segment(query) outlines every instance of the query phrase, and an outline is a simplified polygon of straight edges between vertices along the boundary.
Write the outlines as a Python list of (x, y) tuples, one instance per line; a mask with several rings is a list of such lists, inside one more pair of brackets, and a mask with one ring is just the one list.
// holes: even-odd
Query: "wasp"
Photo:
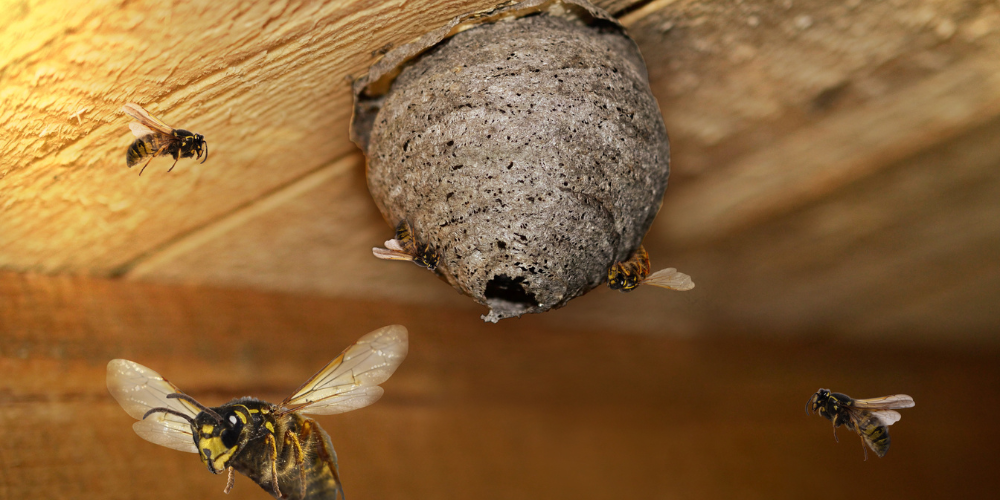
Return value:
[(641, 245), (628, 260), (615, 262), (608, 270), (608, 286), (612, 289), (628, 292), (636, 288), (641, 284), (646, 284), (674, 290), (683, 291), (690, 290), (695, 286), (690, 276), (679, 272), (674, 268), (663, 269), (650, 275), (650, 263), (647, 251)]
[(227, 493), (234, 487), (234, 471), (244, 474), (276, 498), (337, 500), (344, 497), (338, 470), (337, 457), (328, 435), (315, 421), (302, 415), (321, 415), (341, 413), (370, 405), (381, 397), (383, 389), (377, 385), (388, 379), (406, 356), (408, 349), (407, 329), (399, 325), (391, 325), (374, 331), (364, 336), (315, 374), (292, 395), (277, 405), (249, 397), (235, 399), (217, 407), (208, 407), (180, 390), (153, 370), (132, 361), (121, 359), (112, 360), (107, 367), (108, 390), (128, 414), (139, 421), (133, 424), (134, 431), (143, 439), (165, 447), (198, 454), (210, 472), (217, 474), (228, 472)]
[(384, 242), (385, 248), (374, 247), (373, 252), (374, 256), (380, 259), (412, 261), (416, 265), (434, 271), (438, 263), (438, 255), (432, 246), (418, 242), (415, 238), (411, 227), (407, 221), (403, 220), (396, 226), (395, 238)]
[(858, 434), (862, 441), (862, 447), (867, 461), (866, 443), (880, 458), (884, 456), (890, 445), (888, 427), (900, 420), (901, 416), (895, 409), (915, 407), (913, 399), (907, 395), (897, 395), (868, 399), (854, 399), (844, 394), (832, 392), (828, 389), (820, 389), (807, 401), (806, 412), (817, 413), (832, 422), (835, 440), (839, 442), (836, 433), (837, 426), (844, 425)]
[(152, 117), (139, 105), (132, 103), (128, 103), (121, 109), (137, 121), (130, 122), (129, 127), (136, 138), (127, 150), (126, 161), (129, 168), (148, 157), (140, 172), (140, 176), (153, 157), (164, 155), (171, 155), (175, 161), (168, 171), (172, 170), (180, 158), (201, 158), (203, 152), (205, 157), (201, 163), (208, 159), (208, 147), (203, 135), (180, 129), (175, 129)]

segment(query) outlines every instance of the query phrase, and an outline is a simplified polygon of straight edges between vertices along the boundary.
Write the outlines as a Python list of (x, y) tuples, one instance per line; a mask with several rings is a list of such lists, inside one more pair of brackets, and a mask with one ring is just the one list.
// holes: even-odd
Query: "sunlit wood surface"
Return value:
[[(247, 394), (277, 402), (359, 336), (384, 324), (401, 323), (411, 329), (411, 354), (385, 386), (386, 396), (370, 408), (319, 419), (336, 446), (348, 499), (668, 498), (990, 498), (994, 493), (1000, 432), (993, 423), (1000, 408), (1000, 356), (997, 352), (915, 348), (892, 344), (745, 338), (720, 333), (695, 339), (626, 335), (608, 330), (553, 329), (538, 316), (488, 326), (465, 311), (281, 294), (5, 273), (0, 275), (0, 499), (47, 498), (102, 499), (269, 498), (244, 477), (230, 496), (222, 494), (226, 477), (211, 475), (196, 457), (141, 441), (131, 430), (132, 421), (104, 389), (106, 361), (121, 356), (153, 367), (200, 401), (214, 405)], [(891, 429), (892, 445), (886, 457), (864, 460), (858, 438), (842, 429), (836, 444), (828, 421), (802, 413), (807, 398), (819, 387), (830, 387), (861, 398), (907, 392), (917, 401)]]
[[(650, 81), (672, 139), (672, 175), (663, 205), (646, 242), (655, 267), (676, 267), (691, 275), (698, 287), (685, 296), (640, 291), (628, 296), (603, 294), (574, 301), (555, 322), (656, 334), (661, 324), (691, 334), (735, 327), (786, 334), (908, 338), (997, 344), (1000, 318), (990, 307), (1000, 301), (1000, 205), (994, 201), (1000, 191), (1000, 4), (975, 0), (821, 1), (602, 0), (595, 3), (619, 16), (648, 62)], [(398, 46), (464, 12), (490, 7), (490, 1), (257, 0), (238, 2), (18, 1), (0, 13), (0, 90), (0, 270), (116, 276), (147, 282), (201, 284), (460, 308), (475, 316), (483, 311), (415, 267), (377, 260), (369, 252), (391, 235), (366, 192), (361, 156), (348, 139), (350, 85), (390, 44)], [(185, 159), (168, 175), (169, 159), (156, 159), (141, 177), (124, 166), (124, 151), (132, 140), (120, 105), (136, 101), (170, 124), (206, 134), (212, 156), (203, 166)]]

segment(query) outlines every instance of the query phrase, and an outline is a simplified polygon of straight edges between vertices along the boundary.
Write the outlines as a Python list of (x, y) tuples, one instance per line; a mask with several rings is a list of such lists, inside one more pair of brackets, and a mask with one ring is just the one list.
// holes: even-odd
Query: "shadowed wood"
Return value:
[(949, 72), (935, 76), (911, 88), (904, 89), (872, 105), (841, 113), (787, 136), (773, 145), (684, 185), (665, 200), (662, 211), (685, 216), (664, 218), (664, 237), (680, 244), (695, 245), (709, 239), (717, 239), (750, 225), (755, 225), (821, 197), (908, 156), (923, 152), (930, 146), (946, 142), (959, 134), (1000, 114), (1000, 68), (996, 63), (1000, 53), (984, 55), (951, 68)]
[(655, 226), (646, 240), (653, 269), (671, 266), (690, 274), (698, 286), (682, 295), (644, 287), (630, 294), (593, 293), (551, 316), (552, 324), (597, 325), (655, 333), (667, 327), (693, 334), (718, 328), (771, 335), (808, 335), (878, 339), (906, 343), (933, 343), (940, 346), (994, 344), (999, 340), (1000, 317), (992, 305), (1000, 301), (996, 255), (1000, 255), (1000, 149), (993, 146), (1000, 137), (1000, 120), (995, 120), (956, 140), (927, 150), (885, 168), (848, 188), (708, 246), (676, 247)]
[[(210, 475), (195, 456), (151, 445), (132, 433), (130, 418), (104, 389), (105, 363), (114, 356), (134, 359), (156, 369), (189, 394), (210, 405), (248, 394), (278, 402), (360, 334), (396, 321), (410, 328), (410, 354), (385, 386), (385, 396), (372, 407), (319, 419), (336, 448), (348, 498), (653, 498), (665, 495), (687, 498), (769, 498), (798, 496), (804, 491), (817, 498), (841, 498), (842, 492), (815, 486), (845, 482), (876, 497), (938, 498), (943, 490), (961, 498), (986, 498), (993, 492), (986, 478), (996, 467), (993, 445), (1000, 437), (990, 419), (1000, 408), (988, 395), (1000, 391), (997, 352), (966, 353), (832, 342), (762, 341), (722, 337), (687, 340), (624, 335), (608, 331), (551, 329), (538, 316), (491, 326), (462, 311), (252, 292), (6, 273), (0, 281), (0, 498), (223, 498), (226, 477)], [(891, 428), (893, 443), (885, 458), (864, 460), (856, 437), (845, 431), (835, 443), (826, 420), (802, 414), (803, 403), (821, 386), (864, 398), (906, 391), (919, 403)], [(269, 498), (242, 476), (233, 490), (241, 498)], [(976, 407), (956, 426), (954, 410)]]

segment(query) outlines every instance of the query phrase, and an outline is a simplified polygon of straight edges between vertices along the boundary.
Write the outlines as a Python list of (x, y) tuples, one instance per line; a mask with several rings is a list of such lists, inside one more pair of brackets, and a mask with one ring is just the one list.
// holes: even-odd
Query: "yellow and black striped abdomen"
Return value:
[(127, 150), (126, 157), (127, 166), (130, 168), (141, 161), (152, 156), (171, 140), (167, 139), (157, 134), (150, 134), (136, 139)]
[(864, 417), (860, 427), (860, 433), (862, 438), (879, 457), (883, 457), (889, 448), (890, 444), (890, 438), (888, 429), (875, 415), (869, 414)]
[(275, 438), (276, 460), (272, 459), (264, 439), (257, 440), (252, 447), (248, 447), (232, 464), (238, 471), (248, 476), (264, 489), (277, 498), (272, 478), (272, 467), (275, 467), (281, 500), (332, 500), (343, 499), (343, 491), (340, 484), (336, 455), (329, 437), (314, 420), (291, 413), (276, 418), (274, 429), (267, 428)]
[(304, 419), (305, 428), (309, 429), (305, 434), (311, 433), (310, 442), (311, 451), (307, 456), (304, 466), (307, 488), (306, 499), (325, 499), (334, 500), (338, 498), (343, 499), (343, 490), (339, 478), (336, 454), (329, 436), (312, 419)]

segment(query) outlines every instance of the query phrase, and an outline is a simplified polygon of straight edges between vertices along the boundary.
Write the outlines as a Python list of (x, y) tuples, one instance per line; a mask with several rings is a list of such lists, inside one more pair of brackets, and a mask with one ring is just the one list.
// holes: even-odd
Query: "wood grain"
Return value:
[[(698, 288), (684, 296), (645, 289), (627, 296), (598, 291), (553, 314), (548, 323), (676, 335), (739, 327), (748, 331), (996, 343), (997, 313), (995, 208), (996, 60), (1000, 51), (1000, 5), (977, 1), (903, 0), (888, 3), (661, 0), (634, 3), (609, 0), (597, 3), (619, 13), (642, 50), (672, 138), (673, 173), (663, 209), (646, 242), (656, 266), (675, 266), (695, 277)], [(15, 3), (0, 15), (0, 119), (6, 133), (0, 144), (0, 269), (129, 277), (136, 280), (209, 284), (463, 308), (474, 316), (478, 309), (416, 267), (375, 261), (368, 252), (389, 236), (367, 195), (355, 149), (347, 142), (348, 76), (360, 74), (388, 43), (400, 44), (460, 13), (489, 2), (372, 2), (368, 1), (199, 3), (102, 1), (69, 7), (61, 0)], [(163, 120), (207, 135), (213, 153), (206, 165), (183, 161), (169, 176), (165, 159), (156, 161), (141, 178), (121, 165), (130, 138), (120, 107), (126, 101), (138, 101)]]
[(665, 237), (680, 244), (695, 245), (726, 236), (745, 227), (755, 225), (840, 189), (898, 161), (926, 150), (931, 145), (945, 143), (973, 127), (1000, 115), (1000, 68), (996, 63), (1000, 53), (989, 53), (953, 66), (948, 72), (931, 77), (912, 87), (903, 89), (875, 103), (832, 116), (814, 125), (790, 134), (768, 147), (686, 184), (665, 200), (662, 211), (686, 215), (663, 220)]
[(383, 220), (365, 188), (363, 156), (359, 153), (318, 171), (258, 203), (237, 211), (219, 222), (192, 233), (136, 262), (125, 275), (127, 279), (171, 283), (208, 284), (349, 297), (370, 296), (389, 301), (443, 305), (468, 309), (473, 315), (480, 307), (459, 294), (442, 280), (435, 279), (434, 274), (407, 262), (386, 262), (374, 258), (370, 249), (393, 237), (393, 231)]
[(607, 292), (588, 295), (551, 316), (552, 324), (595, 325), (653, 333), (708, 333), (715, 329), (770, 336), (803, 335), (816, 337), (865, 338), (875, 342), (927, 343), (946, 348), (997, 345), (1000, 318), (992, 304), (1000, 302), (1000, 287), (996, 287), (1000, 249), (1000, 151), (994, 145), (1000, 137), (1000, 120), (994, 120), (951, 142), (934, 147), (896, 163), (840, 191), (707, 246), (674, 246), (668, 234), (655, 227), (647, 237), (653, 268), (676, 267), (692, 276), (697, 288), (679, 295), (647, 286), (627, 295)]
[[(186, 391), (210, 405), (249, 394), (278, 401), (360, 334), (388, 323), (404, 323), (411, 331), (411, 354), (386, 385), (386, 397), (367, 409), (319, 419), (337, 446), (345, 488), (350, 498), (662, 498), (792, 498), (808, 491), (812, 498), (842, 498), (842, 490), (816, 486), (841, 483), (886, 498), (989, 497), (998, 434), (990, 419), (1000, 409), (993, 398), (1000, 376), (996, 350), (965, 353), (830, 342), (756, 341), (723, 336), (696, 340), (628, 335), (598, 330), (553, 331), (536, 317), (492, 326), (452, 310), (279, 294), (7, 273), (0, 279), (0, 498), (223, 498), (224, 477), (208, 474), (195, 456), (151, 445), (133, 434), (130, 419), (107, 394), (104, 384), (105, 364), (112, 357), (127, 357), (156, 368)], [(893, 446), (885, 458), (864, 460), (856, 437), (842, 430), (837, 444), (825, 419), (801, 414), (806, 398), (823, 385), (861, 397), (907, 392), (918, 402), (892, 429)], [(234, 492), (242, 498), (266, 498), (262, 491), (241, 477)], [(955, 409), (975, 407), (955, 423)]]
[[(944, 92), (949, 87), (948, 74), (973, 60), (990, 61), (1000, 50), (1000, 7), (987, 2), (941, 0), (900, 0), (892, 2), (756, 1), (655, 0), (621, 18), (641, 48), (672, 139), (675, 181), (726, 169), (735, 162), (768, 149), (806, 128), (827, 128), (831, 134), (844, 133), (858, 126), (829, 118), (874, 107), (874, 111), (900, 93), (935, 80)], [(910, 114), (922, 109), (931, 116), (948, 117), (947, 108), (914, 100)], [(899, 125), (905, 130), (918, 126), (899, 114)], [(797, 170), (798, 164), (788, 164), (786, 170)]]
[[(996, 344), (1000, 318), (991, 305), (1000, 300), (996, 257), (1000, 250), (1000, 169), (1000, 151), (994, 145), (1000, 136), (1000, 121), (993, 121), (955, 139), (878, 170), (870, 176), (789, 213), (706, 246), (684, 247), (658, 226), (646, 237), (654, 268), (676, 267), (693, 276), (697, 288), (677, 294), (647, 286), (627, 295), (601, 288), (545, 315), (544, 322), (554, 327), (596, 327), (660, 335), (690, 335), (735, 327), (755, 334), (854, 337), (952, 345)], [(189, 239), (193, 244), (161, 253), (169, 258), (146, 261), (128, 275), (130, 279), (243, 286), (345, 297), (381, 297), (394, 302), (464, 308), (471, 317), (486, 312), (423, 270), (407, 263), (383, 262), (370, 256), (370, 248), (390, 236), (371, 201), (363, 193), (361, 171), (343, 164), (344, 171), (263, 212), (237, 216), (227, 232)], [(670, 220), (678, 215), (660, 214)]]
[[(6, 49), (0, 63), (3, 89), (0, 100), (7, 135), (0, 145), (0, 266), (13, 269), (108, 274), (137, 256), (248, 203), (354, 150), (346, 135), (351, 108), (350, 78), (369, 66), (382, 45), (408, 41), (464, 11), (485, 7), (491, 2), (463, 0), (440, 2), (303, 1), (199, 2), (96, 2), (83, 5), (52, 0), (23, 5), (9, 13), (2, 34)], [(124, 152), (132, 139), (120, 107), (126, 102), (137, 102), (168, 124), (205, 134), (212, 158), (203, 165), (184, 161), (168, 176), (166, 159), (154, 162), (142, 178), (124, 167)]]

